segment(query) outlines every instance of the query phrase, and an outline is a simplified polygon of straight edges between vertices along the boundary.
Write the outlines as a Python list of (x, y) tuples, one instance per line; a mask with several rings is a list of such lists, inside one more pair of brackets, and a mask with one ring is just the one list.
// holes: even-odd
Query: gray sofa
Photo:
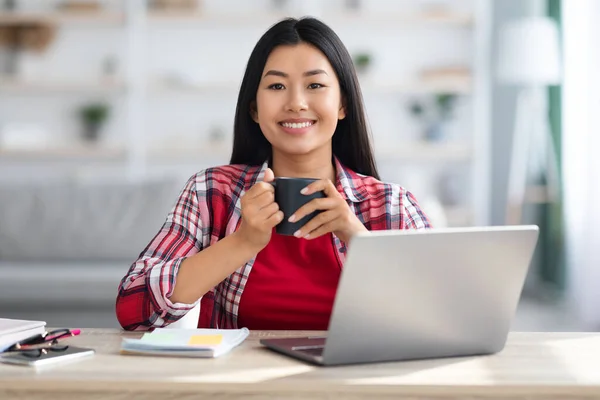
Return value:
[(91, 327), (118, 326), (114, 315), (114, 302), (118, 284), (132, 262), (160, 227), (183, 185), (182, 179), (166, 179), (131, 182), (124, 180), (61, 179), (35, 182), (3, 182), (0, 186), (0, 317), (43, 319), (50, 325), (86, 326)]

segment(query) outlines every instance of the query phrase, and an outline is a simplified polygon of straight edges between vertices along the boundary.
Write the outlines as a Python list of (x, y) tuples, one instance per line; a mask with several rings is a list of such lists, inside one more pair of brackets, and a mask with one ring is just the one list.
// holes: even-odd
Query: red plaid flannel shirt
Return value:
[[(257, 182), (261, 181), (267, 167), (267, 162), (261, 166), (230, 165), (206, 169), (192, 176), (188, 181), (161, 229), (132, 265), (120, 284), (116, 304), (117, 317), (121, 325), (128, 330), (163, 327), (179, 319), (201, 302), (199, 327), (237, 328), (238, 306), (254, 261), (254, 257), (193, 304), (172, 303), (169, 299), (172, 293), (180, 264), (187, 257), (197, 253), (235, 231), (241, 221), (240, 199), (245, 192)], [(356, 173), (345, 167), (336, 159), (337, 180), (336, 186), (339, 192), (347, 201), (349, 206), (368, 230), (413, 229), (429, 228), (430, 224), (413, 195), (399, 185), (381, 182), (373, 178)], [(333, 242), (341, 265), (345, 261), (346, 245), (334, 235)]]

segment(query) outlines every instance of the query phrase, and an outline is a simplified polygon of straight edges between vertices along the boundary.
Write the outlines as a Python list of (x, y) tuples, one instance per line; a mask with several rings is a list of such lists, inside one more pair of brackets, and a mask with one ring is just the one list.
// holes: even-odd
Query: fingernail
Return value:
[(304, 236), (304, 239), (309, 239), (310, 238), (310, 234), (308, 234)]
[(299, 192), (302, 194), (306, 194), (308, 192), (308, 188), (304, 187), (306, 188), (304, 188)]
[(301, 235), (301, 234), (300, 230), (299, 230), (295, 232), (294, 235), (296, 237), (300, 237)]
[(293, 215), (289, 217), (288, 220), (290, 222), (294, 222), (296, 219), (296, 217), (297, 216)]

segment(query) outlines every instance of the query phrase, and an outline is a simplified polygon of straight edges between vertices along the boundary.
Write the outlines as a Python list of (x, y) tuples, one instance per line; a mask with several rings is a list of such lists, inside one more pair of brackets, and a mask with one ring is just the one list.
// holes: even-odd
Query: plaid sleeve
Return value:
[(191, 304), (173, 303), (168, 299), (172, 293), (179, 267), (185, 258), (200, 251), (202, 247), (201, 243), (196, 239), (201, 229), (200, 208), (196, 188), (196, 174), (186, 184), (160, 230), (132, 265), (120, 284), (116, 302), (116, 312), (117, 318), (122, 327), (127, 330), (145, 329), (165, 326), (177, 320), (183, 316), (199, 302)]
[(431, 228), (431, 224), (428, 218), (420, 207), (414, 195), (410, 192), (405, 190), (401, 196), (401, 200), (400, 203), (402, 207), (404, 225), (402, 229), (420, 229)]

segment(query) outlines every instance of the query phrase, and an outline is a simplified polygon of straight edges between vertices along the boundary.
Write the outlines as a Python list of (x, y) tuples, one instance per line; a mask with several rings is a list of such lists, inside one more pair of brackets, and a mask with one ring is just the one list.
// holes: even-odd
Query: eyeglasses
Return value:
[(57, 329), (39, 334), (16, 343), (4, 351), (8, 352), (21, 351), (19, 352), (33, 351), (37, 352), (38, 351), (50, 348), (58, 350), (63, 347), (65, 351), (67, 346), (56, 346), (59, 340), (65, 338), (79, 335), (80, 331), (79, 329), (72, 330), (70, 329)]
[(45, 347), (29, 348), (23, 348), (15, 350), (10, 350), (12, 352), (20, 354), (25, 357), (33, 359), (40, 358), (44, 355), (53, 352), (64, 352), (71, 346), (67, 345), (59, 345), (53, 344)]

